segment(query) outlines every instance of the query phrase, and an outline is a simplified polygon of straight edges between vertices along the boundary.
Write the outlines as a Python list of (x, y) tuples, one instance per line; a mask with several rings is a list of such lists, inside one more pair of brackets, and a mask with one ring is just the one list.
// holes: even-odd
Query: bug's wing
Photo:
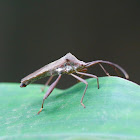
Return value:
[(39, 77), (42, 75), (43, 75), (44, 72), (47, 73), (48, 69), (46, 64), (45, 66), (41, 68), (30, 74), (25, 77), (21, 80), (21, 82), (32, 79), (32, 78)]
[(56, 68), (58, 68), (66, 62), (66, 61), (63, 57), (59, 59), (47, 65), (46, 65), (38, 70), (30, 74), (21, 80), (21, 82), (28, 81), (30, 80), (30, 83), (35, 81), (44, 77), (53, 75), (53, 70), (54, 72)]

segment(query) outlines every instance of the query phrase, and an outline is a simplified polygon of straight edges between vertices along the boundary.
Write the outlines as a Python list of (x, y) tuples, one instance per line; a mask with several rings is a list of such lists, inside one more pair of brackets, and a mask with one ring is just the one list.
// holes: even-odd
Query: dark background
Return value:
[[(140, 0), (129, 0), (125, 1), (119, 0), (112, 0), (108, 1), (102, 0), (62, 0), (54, 0), (38, 1), (34, 0), (24, 1), (11, 1), (1, 0), (0, 3), (0, 82), (20, 82), (21, 78), (33, 72), (43, 66), (63, 56), (67, 53), (70, 52), (75, 55), (79, 59), (85, 61), (90, 61), (100, 59), (111, 61), (120, 65), (130, 74), (130, 80), (139, 83), (140, 81), (140, 42)], [(76, 83), (76, 80), (69, 76), (64, 76), (57, 87), (64, 88)], [(97, 75), (98, 76), (106, 76), (99, 66), (93, 66), (89, 72)], [(106, 65), (104, 65), (111, 74), (116, 74)], [(38, 83), (45, 82), (46, 79), (38, 81)]]

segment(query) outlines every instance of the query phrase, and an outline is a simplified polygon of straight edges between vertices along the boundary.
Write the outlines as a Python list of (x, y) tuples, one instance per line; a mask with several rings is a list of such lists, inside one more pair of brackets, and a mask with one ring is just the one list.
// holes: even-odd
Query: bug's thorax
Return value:
[[(81, 63), (76, 63), (69, 61), (71, 62), (67, 62), (65, 63), (60, 67), (56, 68), (56, 71), (55, 69), (54, 74), (57, 73), (58, 75), (61, 74), (68, 74), (73, 73), (80, 70), (84, 68), (84, 65), (81, 65)], [(81, 62), (83, 61), (78, 61)]]

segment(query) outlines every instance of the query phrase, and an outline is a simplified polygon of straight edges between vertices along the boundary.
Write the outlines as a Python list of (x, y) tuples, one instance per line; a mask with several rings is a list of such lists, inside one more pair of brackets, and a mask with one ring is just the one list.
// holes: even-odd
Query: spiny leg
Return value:
[(45, 100), (50, 94), (53, 90), (57, 84), (61, 77), (61, 75), (59, 75), (57, 79), (51, 84), (48, 90), (45, 94), (43, 98), (42, 106), (39, 112), (38, 113), (38, 114), (42, 111), (44, 102)]
[(48, 87), (48, 85), (52, 79), (53, 77), (54, 76), (50, 76), (50, 77), (43, 87), (42, 86), (41, 90), (43, 93), (46, 87), (47, 85)]
[(82, 96), (81, 100), (81, 104), (85, 109), (85, 105), (83, 103), (83, 99), (88, 86), (88, 85), (87, 81), (86, 81), (80, 77), (71, 73), (70, 75), (82, 82), (86, 84), (86, 85), (83, 96)]
[(96, 78), (97, 80), (97, 84), (99, 90), (99, 81), (97, 76), (92, 74), (84, 73), (76, 71), (78, 72), (75, 73), (80, 74), (86, 76), (93, 77), (91, 78)]

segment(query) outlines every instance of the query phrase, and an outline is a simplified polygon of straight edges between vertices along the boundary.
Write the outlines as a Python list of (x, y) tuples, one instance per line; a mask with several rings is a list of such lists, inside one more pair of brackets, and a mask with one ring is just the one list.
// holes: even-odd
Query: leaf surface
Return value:
[(68, 89), (62, 90), (58, 89), (54, 89), (50, 96), (45, 100), (44, 108), (38, 116), (37, 113), (40, 110), (44, 93), (42, 93), (40, 89), (43, 86), (39, 84), (32, 84), (24, 88), (20, 88), (18, 83), (0, 83), (0, 138), (7, 139), (45, 139), (43, 138), (52, 139), (71, 139), (69, 140), (100, 139), (140, 139), (140, 86), (130, 81), (117, 77), (103, 77), (99, 78), (100, 88), (101, 89), (97, 89), (97, 80), (92, 78), (87, 80), (88, 84), (88, 88), (84, 98), (83, 102), (87, 108), (83, 108), (80, 103), (81, 98), (83, 94), (85, 86), (82, 82), (75, 85)]

